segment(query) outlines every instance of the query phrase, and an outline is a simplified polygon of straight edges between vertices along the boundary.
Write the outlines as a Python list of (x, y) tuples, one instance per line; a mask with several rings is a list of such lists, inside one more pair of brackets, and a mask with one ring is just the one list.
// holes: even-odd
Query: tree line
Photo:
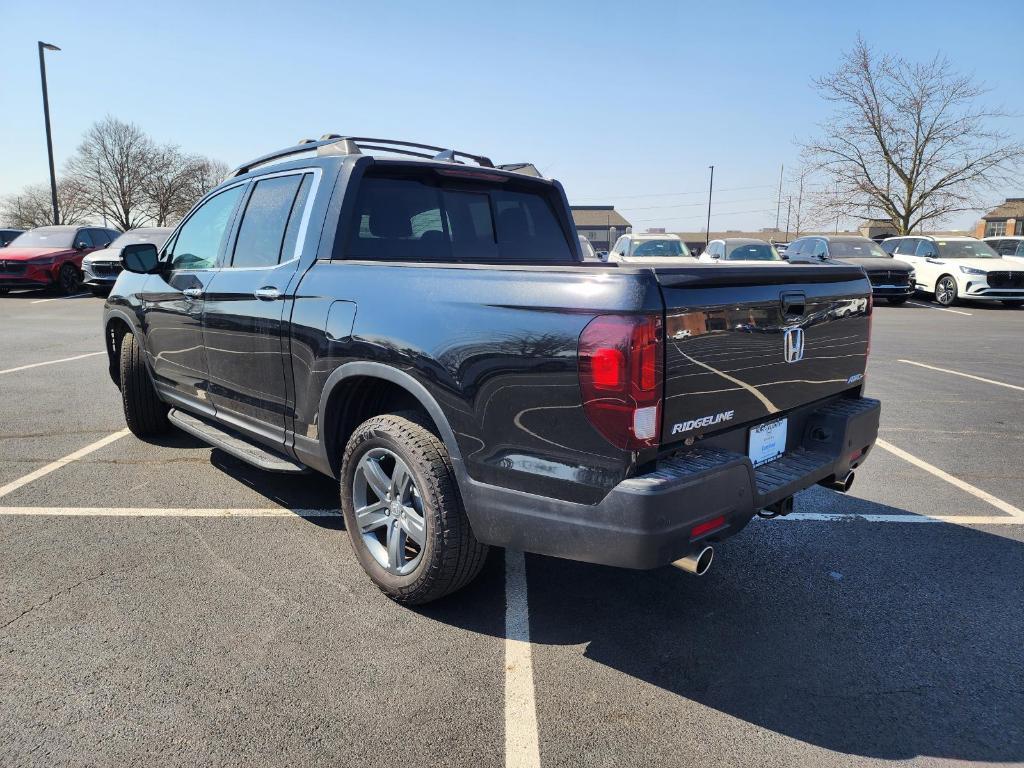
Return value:
[[(187, 153), (175, 144), (159, 144), (136, 125), (108, 116), (88, 129), (56, 181), (60, 224), (105, 223), (123, 231), (143, 226), (169, 226), (180, 220), (201, 197), (225, 178), (229, 170), (224, 163), (196, 154)], [(29, 186), (0, 200), (0, 219), (8, 226), (25, 229), (54, 224), (49, 183)]]

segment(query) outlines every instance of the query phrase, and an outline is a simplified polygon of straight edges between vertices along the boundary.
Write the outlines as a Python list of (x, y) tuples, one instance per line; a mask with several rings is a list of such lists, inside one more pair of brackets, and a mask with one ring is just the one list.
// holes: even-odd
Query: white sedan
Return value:
[(885, 240), (882, 246), (889, 254), (913, 266), (916, 276), (916, 286), (919, 291), (932, 294), (939, 305), (950, 306), (960, 299), (984, 301), (1000, 301), (1009, 306), (1024, 306), (1024, 264), (1003, 258), (986, 243), (975, 238), (961, 237), (904, 236)]

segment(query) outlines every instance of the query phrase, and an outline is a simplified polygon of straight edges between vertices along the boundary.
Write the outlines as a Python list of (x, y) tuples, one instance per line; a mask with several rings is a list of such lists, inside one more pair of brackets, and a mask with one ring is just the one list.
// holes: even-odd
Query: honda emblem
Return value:
[(784, 329), (784, 355), (786, 363), (794, 363), (803, 359), (804, 355), (804, 329), (797, 327)]

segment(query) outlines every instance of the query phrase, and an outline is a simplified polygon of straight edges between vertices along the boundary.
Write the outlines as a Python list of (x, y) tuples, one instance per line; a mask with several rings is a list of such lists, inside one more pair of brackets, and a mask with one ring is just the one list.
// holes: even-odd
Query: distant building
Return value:
[(1008, 198), (1003, 203), (984, 215), (976, 227), (975, 233), (977, 237), (1024, 235), (1024, 197)]
[(610, 205), (589, 205), (587, 206), (571, 206), (572, 215), (579, 234), (585, 236), (596, 250), (609, 250), (617, 238), (632, 231), (632, 225)]
[(895, 237), (898, 233), (891, 221), (884, 219), (867, 219), (859, 226), (858, 230), (859, 234), (870, 239), (879, 240), (889, 237)]

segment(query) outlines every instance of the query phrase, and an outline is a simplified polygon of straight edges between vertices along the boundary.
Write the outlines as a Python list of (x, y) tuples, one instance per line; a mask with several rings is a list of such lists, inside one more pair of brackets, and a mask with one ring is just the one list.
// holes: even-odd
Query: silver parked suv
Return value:
[(104, 296), (109, 292), (121, 271), (120, 250), (126, 245), (136, 243), (153, 243), (159, 250), (174, 229), (166, 227), (148, 227), (130, 230), (118, 236), (108, 247), (94, 252), (85, 257), (82, 263), (83, 283), (97, 296)]

